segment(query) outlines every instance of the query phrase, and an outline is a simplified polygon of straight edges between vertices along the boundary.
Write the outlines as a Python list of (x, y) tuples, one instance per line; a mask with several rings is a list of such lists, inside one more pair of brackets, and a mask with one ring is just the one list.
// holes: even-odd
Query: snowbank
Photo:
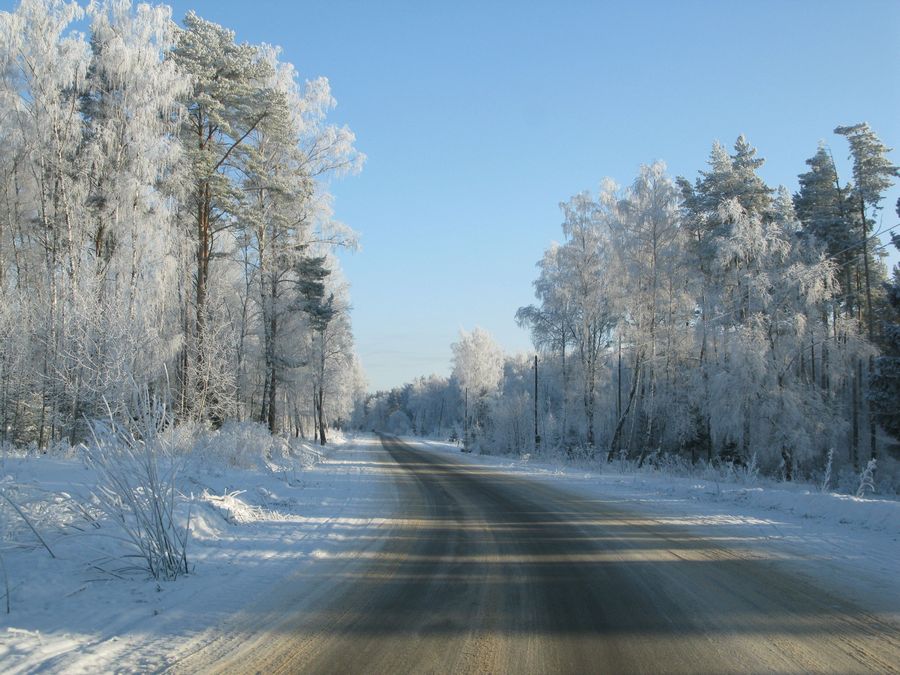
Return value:
[[(280, 579), (325, 552), (338, 551), (349, 542), (348, 532), (391, 514), (392, 486), (373, 456), (381, 450), (377, 439), (339, 439), (322, 454), (317, 447), (264, 435), (257, 425), (240, 425), (207, 435), (187, 449), (180, 487), (193, 501), (188, 557), (192, 573), (173, 582), (156, 582), (121, 558), (124, 548), (115, 528), (92, 509), (90, 495), (96, 476), (79, 458), (32, 455), (5, 456), (0, 461), (0, 484), (34, 524), (56, 557), (52, 558), (21, 518), (15, 519), (8, 508), (0, 512), (1, 550), (9, 582), (11, 614), (0, 602), (0, 661), (3, 672), (62, 671), (156, 670), (164, 666), (173, 646), (203, 639), (206, 633), (258, 596), (271, 590)], [(191, 437), (184, 431), (178, 442), (188, 445)]]

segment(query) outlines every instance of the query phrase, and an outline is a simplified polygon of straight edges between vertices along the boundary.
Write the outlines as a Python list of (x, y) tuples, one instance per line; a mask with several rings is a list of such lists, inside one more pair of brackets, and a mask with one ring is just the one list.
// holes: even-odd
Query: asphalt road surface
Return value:
[(684, 527), (654, 520), (532, 481), (458, 463), (444, 454), (429, 453), (385, 437), (382, 445), (391, 458), (400, 511), (373, 532), (360, 530), (355, 555), (316, 563), (324, 591), (295, 612), (273, 606), (270, 613), (229, 632), (173, 667), (175, 671), (356, 673), (615, 673), (900, 672), (900, 639), (896, 624), (825, 592), (783, 568), (781, 563), (686, 532)]

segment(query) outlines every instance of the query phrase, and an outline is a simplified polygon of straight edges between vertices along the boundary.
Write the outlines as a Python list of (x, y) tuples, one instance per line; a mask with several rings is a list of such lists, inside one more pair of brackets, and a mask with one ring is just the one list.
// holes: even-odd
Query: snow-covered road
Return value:
[[(213, 467), (190, 475), (199, 498), (191, 545), (194, 574), (166, 584), (93, 573), (83, 550), (92, 537), (68, 533), (49, 539), (59, 559), (50, 559), (39, 547), (7, 554), (15, 610), (0, 623), (0, 663), (4, 672), (208, 671), (409, 672), (750, 672), (890, 672), (900, 669), (898, 565), (900, 558), (900, 503), (820, 494), (796, 485), (722, 483), (593, 465), (591, 471), (518, 459), (463, 455), (451, 444), (417, 441), (382, 444), (373, 437), (335, 446), (318, 466), (288, 475)], [(20, 483), (40, 483), (49, 494), (87, 491), (93, 476), (76, 462), (35, 457), (5, 460), (2, 469)]]
[(319, 554), (320, 563), (303, 571), (233, 620), (219, 634), (175, 664), (175, 671), (337, 672), (892, 672), (900, 666), (900, 648), (890, 586), (875, 606), (838, 592), (840, 583), (819, 583), (794, 564), (785, 546), (765, 546), (767, 539), (739, 537), (732, 528), (775, 524), (739, 514), (712, 520), (695, 514), (650, 513), (613, 497), (514, 474), (490, 459), (460, 462), (459, 456), (389, 440), (383, 457), (373, 452), (373, 461), (396, 479), (400, 509), (391, 517), (356, 530), (351, 547)]

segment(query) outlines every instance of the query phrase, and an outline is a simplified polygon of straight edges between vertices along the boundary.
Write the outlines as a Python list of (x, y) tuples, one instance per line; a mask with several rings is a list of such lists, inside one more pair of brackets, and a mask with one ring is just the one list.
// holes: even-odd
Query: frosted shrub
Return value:
[(179, 525), (177, 512), (181, 499), (176, 488), (177, 464), (161, 431), (170, 422), (164, 405), (144, 394), (132, 429), (112, 420), (91, 423), (92, 444), (83, 446), (87, 463), (97, 471), (97, 485), (93, 493), (99, 507), (123, 532), (121, 539), (142, 563), (142, 567), (154, 578), (171, 580), (188, 571), (186, 551), (189, 536), (190, 507), (184, 527)]
[(280, 436), (269, 436), (264, 459), (268, 470), (274, 473), (287, 473), (293, 475), (297, 468), (309, 468), (322, 460), (323, 456), (317, 447), (304, 440), (296, 438), (288, 438)]
[(622, 474), (634, 472), (638, 466), (634, 460), (629, 460), (629, 455), (628, 448), (621, 448), (617, 454), (617, 460), (618, 472)]
[(730, 461), (722, 464), (717, 467), (722, 480), (725, 480), (749, 485), (753, 485), (758, 482), (759, 474), (759, 466), (757, 454), (753, 452), (748, 463)]
[(667, 454), (663, 453), (656, 456), (651, 464), (654, 471), (665, 474), (676, 476), (688, 476), (692, 474), (694, 468), (689, 461), (677, 454)]
[(819, 490), (824, 493), (829, 492), (833, 468), (834, 454), (834, 449), (833, 447), (829, 449), (823, 479)]
[[(297, 438), (288, 438), (272, 435), (264, 424), (253, 422), (226, 422), (221, 429), (214, 431), (200, 431), (195, 428), (191, 433), (195, 436), (193, 440), (193, 456), (211, 470), (217, 471), (219, 467), (226, 466), (243, 469), (253, 469), (281, 473), (288, 467), (292, 467), (298, 462), (303, 467), (309, 467), (321, 460), (321, 453), (308, 442)], [(182, 445), (191, 437), (186, 435)]]
[(249, 469), (263, 468), (272, 440), (272, 436), (264, 425), (253, 422), (226, 422), (219, 430), (202, 434), (196, 443), (194, 451), (203, 461), (213, 465), (224, 465), (236, 468)]
[(870, 459), (860, 478), (860, 482), (856, 494), (858, 498), (864, 497), (867, 491), (870, 492), (875, 492), (874, 477), (874, 473), (876, 469), (877, 463), (875, 459)]

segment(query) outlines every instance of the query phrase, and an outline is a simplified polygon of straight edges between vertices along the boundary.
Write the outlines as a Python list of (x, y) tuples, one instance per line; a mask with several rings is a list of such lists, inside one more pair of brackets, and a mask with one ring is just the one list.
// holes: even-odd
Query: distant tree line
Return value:
[[(888, 279), (878, 227), (882, 196), (899, 172), (886, 156), (889, 150), (865, 123), (834, 130), (848, 141), (853, 177), (839, 176), (831, 151), (822, 144), (799, 176), (799, 192), (770, 188), (757, 173), (763, 161), (744, 136), (739, 137), (732, 152), (715, 143), (706, 169), (694, 180), (669, 177), (662, 162), (642, 167), (634, 182), (623, 188), (606, 179), (595, 196), (585, 191), (562, 203), (562, 242), (551, 246), (537, 264), (536, 303), (519, 309), (515, 319), (530, 330), (539, 358), (537, 414), (541, 446), (607, 461), (621, 456), (641, 463), (661, 455), (677, 455), (694, 462), (752, 462), (787, 479), (820, 471), (834, 447), (836, 460), (857, 470), (896, 441), (900, 406), (899, 270)], [(399, 389), (370, 396), (355, 410), (357, 424), (426, 434), (468, 431), (469, 442), (493, 452), (534, 452), (538, 447), (534, 432), (533, 362), (527, 356), (505, 356), (478, 328), (455, 345), (453, 377), (421, 379)]]

